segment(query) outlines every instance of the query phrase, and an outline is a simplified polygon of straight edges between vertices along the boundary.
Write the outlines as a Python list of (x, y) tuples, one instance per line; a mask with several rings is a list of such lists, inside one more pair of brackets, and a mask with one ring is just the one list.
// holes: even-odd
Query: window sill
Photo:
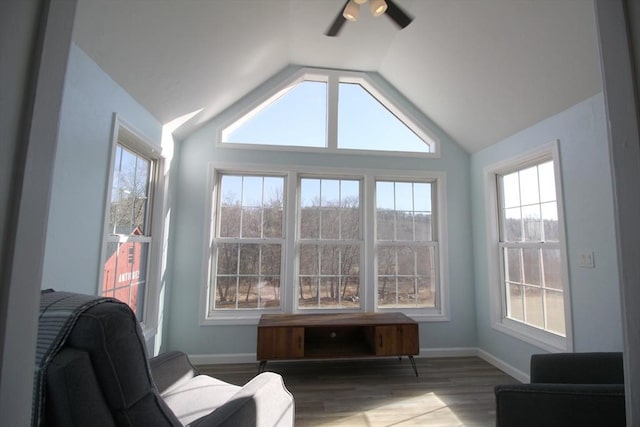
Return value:
[(508, 319), (502, 319), (502, 321), (494, 322), (493, 329), (550, 352), (554, 352), (571, 351), (570, 341), (565, 337), (560, 336), (531, 326)]
[[(285, 313), (281, 311), (268, 311), (252, 313), (238, 313), (235, 315), (215, 313), (212, 317), (201, 319), (200, 326), (225, 326), (258, 325), (260, 318), (263, 314), (336, 314), (344, 313), (363, 312), (359, 310), (312, 310), (307, 309), (299, 310), (294, 313)], [(424, 313), (424, 310), (413, 309), (409, 310), (405, 309), (381, 309), (376, 311), (380, 313), (389, 312), (401, 312), (419, 323), (430, 322), (445, 322), (450, 320), (449, 316), (440, 312)]]

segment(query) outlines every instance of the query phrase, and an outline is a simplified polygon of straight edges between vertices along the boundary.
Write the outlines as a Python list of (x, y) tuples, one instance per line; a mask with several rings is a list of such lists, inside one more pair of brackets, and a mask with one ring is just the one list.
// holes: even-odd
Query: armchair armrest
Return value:
[(503, 427), (568, 427), (575, 426), (586, 427), (607, 426), (614, 427), (626, 425), (624, 388), (623, 384), (516, 384), (495, 386), (496, 404), (496, 427)]
[(186, 353), (178, 351), (170, 351), (149, 359), (149, 364), (154, 382), (160, 394), (163, 395), (172, 389), (179, 386), (199, 374), (198, 370), (192, 365)]
[(258, 375), (246, 384), (224, 404), (208, 415), (194, 422), (191, 426), (206, 427), (227, 427), (244, 426), (267, 427), (292, 427), (294, 423), (294, 398), (286, 388), (280, 375), (268, 371)]
[(531, 383), (589, 384), (624, 384), (623, 353), (613, 352), (598, 352), (596, 353), (570, 353), (536, 354), (531, 356), (531, 364), (530, 379)]

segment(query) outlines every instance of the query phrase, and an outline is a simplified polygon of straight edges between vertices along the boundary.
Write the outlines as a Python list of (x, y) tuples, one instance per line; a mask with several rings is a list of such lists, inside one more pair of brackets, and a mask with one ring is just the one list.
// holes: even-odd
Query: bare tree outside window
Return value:
[(215, 274), (214, 278), (215, 290), (212, 294), (212, 308), (219, 310), (276, 308), (280, 306), (280, 287), (283, 237), (284, 177), (278, 176), (265, 176), (220, 174), (218, 182), (218, 218), (214, 248), (215, 254)]
[(360, 308), (360, 279), (361, 251), (360, 222), (361, 214), (360, 181), (351, 179), (301, 178), (300, 185), (299, 260), (299, 275), (298, 304), (299, 308)]
[(377, 305), (382, 308), (419, 308), (436, 306), (436, 276), (437, 248), (432, 223), (432, 183), (426, 182), (376, 181), (376, 212), (377, 284)]

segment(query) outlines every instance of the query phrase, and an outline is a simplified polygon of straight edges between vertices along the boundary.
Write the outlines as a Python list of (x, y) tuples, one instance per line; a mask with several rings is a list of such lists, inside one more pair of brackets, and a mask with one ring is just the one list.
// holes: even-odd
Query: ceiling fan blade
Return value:
[(404, 28), (409, 25), (412, 21), (413, 17), (409, 16), (406, 12), (396, 5), (394, 1), (390, 0), (386, 0), (387, 5), (387, 9), (385, 13), (401, 28)]
[(338, 14), (335, 19), (331, 25), (325, 33), (326, 36), (333, 37), (337, 36), (340, 31), (346, 20), (343, 15), (344, 10), (349, 1), (347, 0), (341, 9), (340, 9)]

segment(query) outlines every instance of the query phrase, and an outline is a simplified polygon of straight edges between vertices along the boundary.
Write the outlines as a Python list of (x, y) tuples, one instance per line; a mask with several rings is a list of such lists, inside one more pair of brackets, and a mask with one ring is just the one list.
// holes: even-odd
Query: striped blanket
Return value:
[(114, 299), (66, 292), (43, 291), (41, 295), (34, 379), (34, 388), (32, 415), (32, 426), (40, 426), (43, 420), (42, 413), (45, 397), (45, 384), (46, 372), (48, 365), (64, 344), (79, 316), (85, 311), (91, 307), (106, 301), (114, 301)]

